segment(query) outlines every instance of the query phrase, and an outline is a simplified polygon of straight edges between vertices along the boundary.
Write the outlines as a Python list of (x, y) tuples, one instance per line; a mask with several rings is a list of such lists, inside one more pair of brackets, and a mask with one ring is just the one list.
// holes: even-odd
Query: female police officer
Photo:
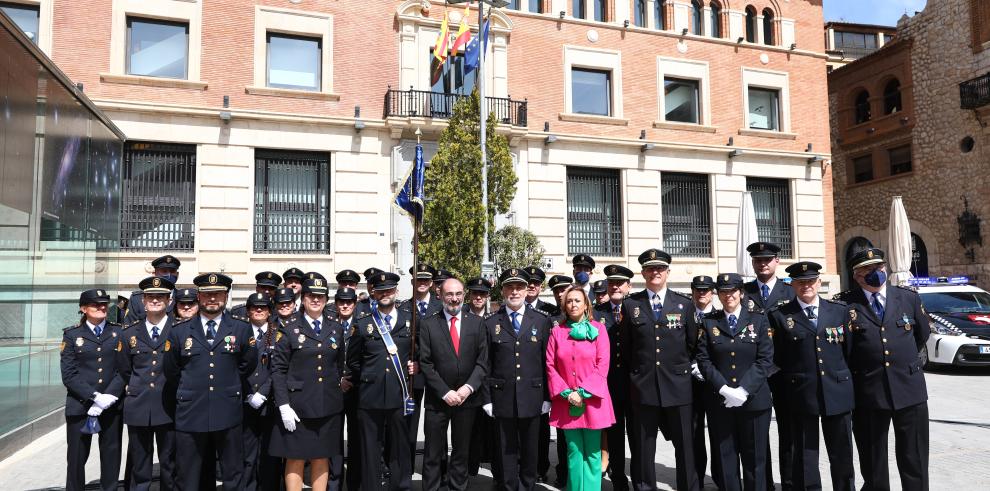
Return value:
[[(721, 475), (714, 478), (722, 490), (734, 490), (761, 491), (766, 489), (767, 447), (770, 420), (771, 396), (767, 381), (773, 362), (773, 345), (769, 335), (767, 318), (759, 311), (750, 311), (743, 307), (743, 280), (739, 274), (719, 274), (715, 284), (724, 309), (705, 316), (699, 336), (697, 359), (701, 371), (709, 386), (705, 392), (713, 461)], [(741, 489), (738, 471), (741, 460), (743, 471), (743, 485)]]
[[(285, 478), (287, 491), (301, 490), (305, 462), (311, 463), (312, 489), (322, 491), (328, 488), (329, 458), (342, 456), (341, 434), (342, 430), (343, 398), (340, 382), (344, 367), (344, 336), (340, 325), (327, 319), (323, 314), (328, 296), (326, 280), (314, 278), (303, 281), (302, 314), (278, 331), (272, 362), (272, 379), (275, 399), (283, 424), (275, 424), (269, 451), (271, 455), (286, 458)], [(329, 476), (333, 480), (339, 480), (340, 476)], [(339, 483), (335, 483), (333, 489), (339, 489)]]

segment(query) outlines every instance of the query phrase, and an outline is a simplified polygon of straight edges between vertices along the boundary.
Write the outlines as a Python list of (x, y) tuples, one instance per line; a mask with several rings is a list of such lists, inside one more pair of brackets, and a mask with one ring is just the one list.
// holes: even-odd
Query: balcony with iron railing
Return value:
[(976, 109), (990, 104), (990, 73), (959, 83), (961, 107), (963, 109)]
[[(384, 116), (386, 120), (390, 118), (399, 117), (409, 118), (416, 117), (446, 120), (452, 117), (455, 103), (459, 100), (469, 96), (452, 93), (443, 93), (419, 90), (397, 90), (389, 87), (385, 95), (384, 108)], [(495, 114), (500, 124), (516, 127), (527, 127), (527, 101), (512, 100), (511, 98), (491, 97), (486, 97), (486, 101), (489, 111)]]

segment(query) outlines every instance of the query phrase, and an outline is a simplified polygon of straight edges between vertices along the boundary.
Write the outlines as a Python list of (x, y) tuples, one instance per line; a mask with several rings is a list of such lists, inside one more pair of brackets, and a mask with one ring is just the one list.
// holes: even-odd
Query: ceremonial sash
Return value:
[(415, 410), (415, 401), (410, 395), (405, 375), (406, 371), (399, 358), (397, 347), (378, 311), (377, 305), (371, 311), (374, 322), (380, 334), (388, 352), (401, 387), (405, 403), (403, 409), (404, 415), (408, 416), (413, 414)]

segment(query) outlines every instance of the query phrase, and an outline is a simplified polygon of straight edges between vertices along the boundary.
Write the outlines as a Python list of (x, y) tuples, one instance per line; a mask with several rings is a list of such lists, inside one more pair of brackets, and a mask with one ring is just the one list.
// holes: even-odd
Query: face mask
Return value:
[(878, 269), (871, 272), (864, 276), (864, 280), (866, 284), (872, 287), (877, 288), (881, 287), (886, 281), (887, 277), (886, 272)]
[(585, 272), (581, 271), (583, 272), (578, 272), (575, 276), (576, 281), (581, 284), (585, 284), (589, 281), (590, 277), (589, 273)]
[(158, 275), (158, 277), (169, 280), (171, 283), (175, 284), (177, 281), (178, 275), (174, 273), (170, 273), (166, 274)]

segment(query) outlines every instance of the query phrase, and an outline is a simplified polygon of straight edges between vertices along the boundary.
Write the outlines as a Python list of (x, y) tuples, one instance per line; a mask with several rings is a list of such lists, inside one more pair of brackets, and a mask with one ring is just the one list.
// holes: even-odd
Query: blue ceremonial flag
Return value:
[(421, 145), (417, 144), (414, 162), (407, 173), (402, 187), (399, 189), (394, 198), (394, 205), (403, 213), (410, 217), (414, 222), (414, 227), (422, 223), (425, 205), (424, 198), (424, 176), (425, 166), (423, 158), (423, 150)]
[(482, 56), (482, 52), (486, 52), (490, 25), (490, 21), (486, 19), (481, 30), (481, 35), (472, 37), (468, 43), (465, 50), (465, 75), (478, 68)]

